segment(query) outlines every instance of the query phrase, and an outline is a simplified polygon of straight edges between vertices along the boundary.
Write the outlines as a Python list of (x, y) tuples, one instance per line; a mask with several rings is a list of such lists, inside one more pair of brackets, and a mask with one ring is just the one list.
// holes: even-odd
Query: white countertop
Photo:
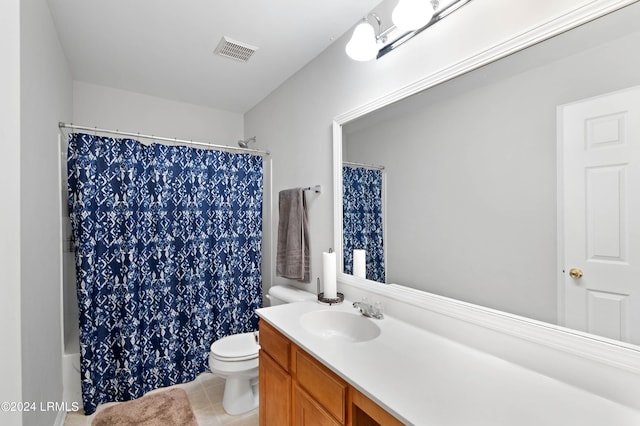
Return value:
[(258, 315), (378, 404), (407, 424), (443, 426), (529, 426), (565, 426), (640, 425), (640, 412), (485, 353), (457, 343), (388, 316), (380, 320), (369, 319), (381, 328), (380, 336), (365, 342), (350, 342), (319, 337), (305, 330), (300, 323), (300, 317), (306, 312), (322, 310), (338, 310), (356, 313), (349, 301), (342, 304), (329, 306), (315, 302), (303, 302), (258, 309)]

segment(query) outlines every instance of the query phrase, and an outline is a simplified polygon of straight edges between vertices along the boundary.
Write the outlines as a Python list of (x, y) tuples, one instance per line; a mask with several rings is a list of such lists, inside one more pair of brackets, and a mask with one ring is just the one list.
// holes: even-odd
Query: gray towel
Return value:
[(305, 195), (302, 187), (279, 191), (279, 213), (276, 268), (276, 275), (308, 283), (310, 282), (310, 255), (309, 232)]

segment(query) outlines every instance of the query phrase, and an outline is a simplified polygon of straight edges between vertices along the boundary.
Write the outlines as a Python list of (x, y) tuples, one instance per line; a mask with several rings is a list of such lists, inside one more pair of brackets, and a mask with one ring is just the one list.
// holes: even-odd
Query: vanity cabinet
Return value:
[(260, 326), (259, 389), (260, 393), (259, 417), (261, 426), (282, 426), (286, 425), (305, 426), (334, 426), (347, 425), (351, 426), (402, 425), (402, 423), (337, 375), (266, 322), (261, 319)]

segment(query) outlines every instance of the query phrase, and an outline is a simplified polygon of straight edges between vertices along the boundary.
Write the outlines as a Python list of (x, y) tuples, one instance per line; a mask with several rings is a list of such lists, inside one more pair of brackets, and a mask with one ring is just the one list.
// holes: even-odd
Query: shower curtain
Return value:
[(92, 414), (100, 403), (134, 399), (153, 389), (193, 380), (200, 373), (206, 370), (210, 343), (224, 336), (258, 329), (255, 309), (262, 306), (261, 250), (263, 178), (261, 157), (180, 146), (144, 145), (132, 139), (116, 139), (85, 134), (70, 134), (68, 160), (69, 206), (76, 248), (77, 290), (80, 314), (81, 381), (85, 414)]
[(343, 237), (344, 269), (345, 273), (351, 274), (353, 270), (353, 249), (366, 249), (366, 279), (385, 283), (385, 273), (383, 235), (382, 174), (381, 170), (358, 167), (343, 166)]

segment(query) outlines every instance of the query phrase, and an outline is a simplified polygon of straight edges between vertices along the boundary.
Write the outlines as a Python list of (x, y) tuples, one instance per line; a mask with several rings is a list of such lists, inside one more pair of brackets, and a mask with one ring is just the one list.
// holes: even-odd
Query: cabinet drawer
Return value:
[(347, 384), (340, 378), (309, 355), (297, 348), (295, 352), (296, 372), (296, 377), (297, 383), (323, 407), (343, 425), (346, 419), (346, 404)]
[(261, 320), (259, 324), (259, 334), (260, 348), (271, 356), (285, 371), (290, 372), (291, 342), (265, 321)]

